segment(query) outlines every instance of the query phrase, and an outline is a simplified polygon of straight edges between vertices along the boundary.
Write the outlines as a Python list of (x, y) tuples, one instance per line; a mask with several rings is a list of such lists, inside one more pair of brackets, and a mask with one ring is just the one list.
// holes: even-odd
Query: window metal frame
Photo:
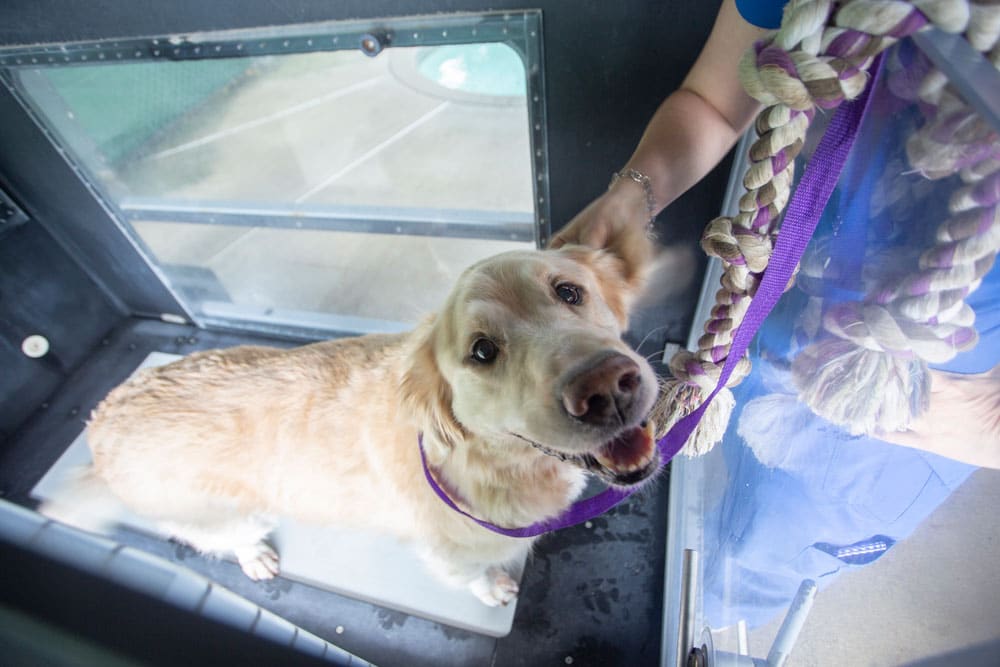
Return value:
[[(243, 329), (277, 331), (261, 323), (221, 320), (194, 312), (188, 299), (179, 294), (133, 226), (131, 221), (175, 222), (297, 229), (312, 229), (381, 234), (533, 242), (543, 248), (551, 234), (541, 10), (518, 11), (428, 15), (367, 20), (330, 21), (248, 29), (210, 31), (187, 34), (6, 47), (0, 47), (0, 81), (47, 138), (184, 311), (184, 316), (200, 326), (230, 326)], [(217, 201), (195, 202), (154, 198), (124, 197), (114, 201), (115, 184), (90, 172), (88, 156), (74, 154), (67, 145), (85, 146), (91, 140), (81, 133), (68, 140), (65, 129), (54, 129), (48, 112), (26, 92), (21, 78), (35, 76), (41, 68), (148, 62), (168, 62), (358, 50), (375, 57), (384, 48), (469, 44), (504, 43), (515, 51), (524, 63), (534, 210), (533, 214), (511, 212), (426, 209), (372, 206), (313, 207)], [(301, 337), (306, 329), (313, 336), (317, 328), (307, 325), (299, 332), (294, 325), (281, 325), (281, 333)], [(338, 316), (330, 316), (324, 330), (349, 330), (334, 323)]]

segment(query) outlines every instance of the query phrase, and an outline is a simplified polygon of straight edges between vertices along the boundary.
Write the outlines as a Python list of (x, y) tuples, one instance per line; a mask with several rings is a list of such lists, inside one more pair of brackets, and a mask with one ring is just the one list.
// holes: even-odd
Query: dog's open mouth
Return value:
[(651, 475), (658, 468), (659, 458), (652, 427), (647, 421), (641, 425), (628, 429), (593, 453), (583, 456), (587, 461), (587, 468), (600, 476), (610, 483), (623, 486), (629, 486), (639, 483)]
[(582, 454), (570, 454), (552, 449), (538, 443), (528, 440), (536, 449), (546, 454), (577, 465), (598, 476), (608, 483), (618, 486), (632, 486), (645, 480), (659, 468), (659, 453), (656, 446), (653, 427), (649, 422), (640, 425), (626, 429), (616, 437), (593, 452)]

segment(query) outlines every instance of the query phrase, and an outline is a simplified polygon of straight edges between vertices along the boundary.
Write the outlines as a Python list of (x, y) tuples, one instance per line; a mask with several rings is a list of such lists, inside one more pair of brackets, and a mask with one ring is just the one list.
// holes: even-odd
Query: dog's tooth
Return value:
[(603, 453), (599, 451), (593, 454), (594, 458), (604, 467), (611, 470), (615, 470), (615, 464), (614, 460), (607, 457), (602, 454)]
[(654, 457), (652, 452), (649, 455), (645, 456), (637, 463), (629, 467), (626, 472), (632, 472), (640, 470), (645, 468), (650, 465)]

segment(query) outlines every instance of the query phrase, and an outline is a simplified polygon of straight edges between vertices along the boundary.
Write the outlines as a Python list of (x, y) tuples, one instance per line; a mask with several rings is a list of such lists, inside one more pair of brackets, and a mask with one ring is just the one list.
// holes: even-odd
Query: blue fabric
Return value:
[[(851, 436), (817, 416), (795, 398), (786, 371), (770, 366), (767, 373), (758, 372), (736, 389), (737, 409), (722, 447), (729, 478), (721, 504), (705, 517), (705, 609), (707, 622), (714, 627), (728, 626), (742, 619), (757, 628), (785, 611), (803, 579), (815, 579), (821, 591), (831, 584), (839, 573), (861, 567), (829, 553), (829, 545), (846, 546), (885, 536), (896, 542), (906, 539), (972, 472), (974, 467), (928, 453), (893, 445), (873, 438)], [(736, 432), (743, 412), (763, 408), (751, 400), (756, 397), (776, 395), (784, 399), (768, 435), (787, 446), (787, 456), (777, 468), (763, 465)]]
[[(795, 328), (808, 297), (801, 289), (793, 289), (783, 297), (750, 346), (755, 371), (734, 390), (737, 404), (726, 435), (709, 471), (724, 489), (716, 502), (706, 501), (704, 560), (704, 598), (706, 623), (719, 628), (744, 619), (754, 628), (785, 612), (803, 579), (815, 579), (821, 590), (833, 583), (840, 573), (868, 565), (907, 537), (975, 470), (973, 466), (873, 438), (852, 436), (816, 415), (796, 399), (788, 363), (798, 350)], [(891, 159), (900, 159), (913, 117), (873, 113), (866, 119), (868, 140), (858, 139), (863, 148), (846, 168), (838, 199), (831, 200), (816, 238), (825, 237), (841, 271), (819, 294), (827, 302), (856, 298), (860, 267), (852, 258), (880, 248), (874, 244), (894, 245), (906, 241), (899, 236), (946, 218), (946, 196), (931, 198), (913, 210), (903, 226), (887, 212), (873, 216), (866, 203)], [(1000, 266), (995, 266), (966, 301), (975, 312), (979, 344), (938, 368), (961, 373), (985, 372), (1000, 362)], [(751, 445), (767, 450), (767, 465), (761, 462)]]
[(776, 29), (780, 26), (783, 10), (788, 0), (736, 0), (736, 5), (739, 12), (746, 21), (758, 27), (768, 29)]

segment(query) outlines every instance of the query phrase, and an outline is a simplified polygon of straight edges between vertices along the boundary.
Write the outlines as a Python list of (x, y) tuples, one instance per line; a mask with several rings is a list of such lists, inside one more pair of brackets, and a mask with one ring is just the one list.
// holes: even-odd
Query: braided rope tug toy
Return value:
[[(795, 161), (817, 109), (830, 110), (863, 92), (873, 58), (899, 40), (932, 25), (951, 33), (965, 33), (971, 44), (1000, 66), (1000, 6), (941, 0), (909, 2), (862, 0), (792, 0), (786, 8), (780, 30), (748, 51), (740, 65), (740, 78), (749, 94), (765, 105), (754, 126), (759, 137), (752, 146), (737, 216), (713, 219), (702, 236), (704, 251), (721, 260), (724, 273), (696, 352), (679, 351), (668, 364), (674, 377), (665, 382), (652, 416), (660, 435), (701, 404), (718, 380), (736, 330), (740, 325), (768, 263), (793, 180)], [(901, 280), (873, 288), (861, 302), (837, 304), (825, 310), (813, 330), (825, 336), (805, 349), (792, 365), (800, 397), (813, 411), (856, 434), (903, 428), (926, 407), (929, 390), (928, 362), (941, 362), (976, 344), (972, 310), (963, 301), (990, 268), (1000, 243), (997, 202), (1000, 198), (1000, 141), (948, 87), (940, 72), (929, 71), (919, 85), (921, 100), (934, 114), (907, 143), (910, 163), (925, 176), (939, 178), (959, 171), (966, 185), (951, 197), (951, 218), (939, 227), (934, 246), (921, 253), (916, 271)], [(750, 373), (750, 361), (744, 356), (682, 450), (690, 456), (706, 453), (723, 436), (735, 401), (730, 390)], [(863, 389), (878, 385), (879, 401)]]

